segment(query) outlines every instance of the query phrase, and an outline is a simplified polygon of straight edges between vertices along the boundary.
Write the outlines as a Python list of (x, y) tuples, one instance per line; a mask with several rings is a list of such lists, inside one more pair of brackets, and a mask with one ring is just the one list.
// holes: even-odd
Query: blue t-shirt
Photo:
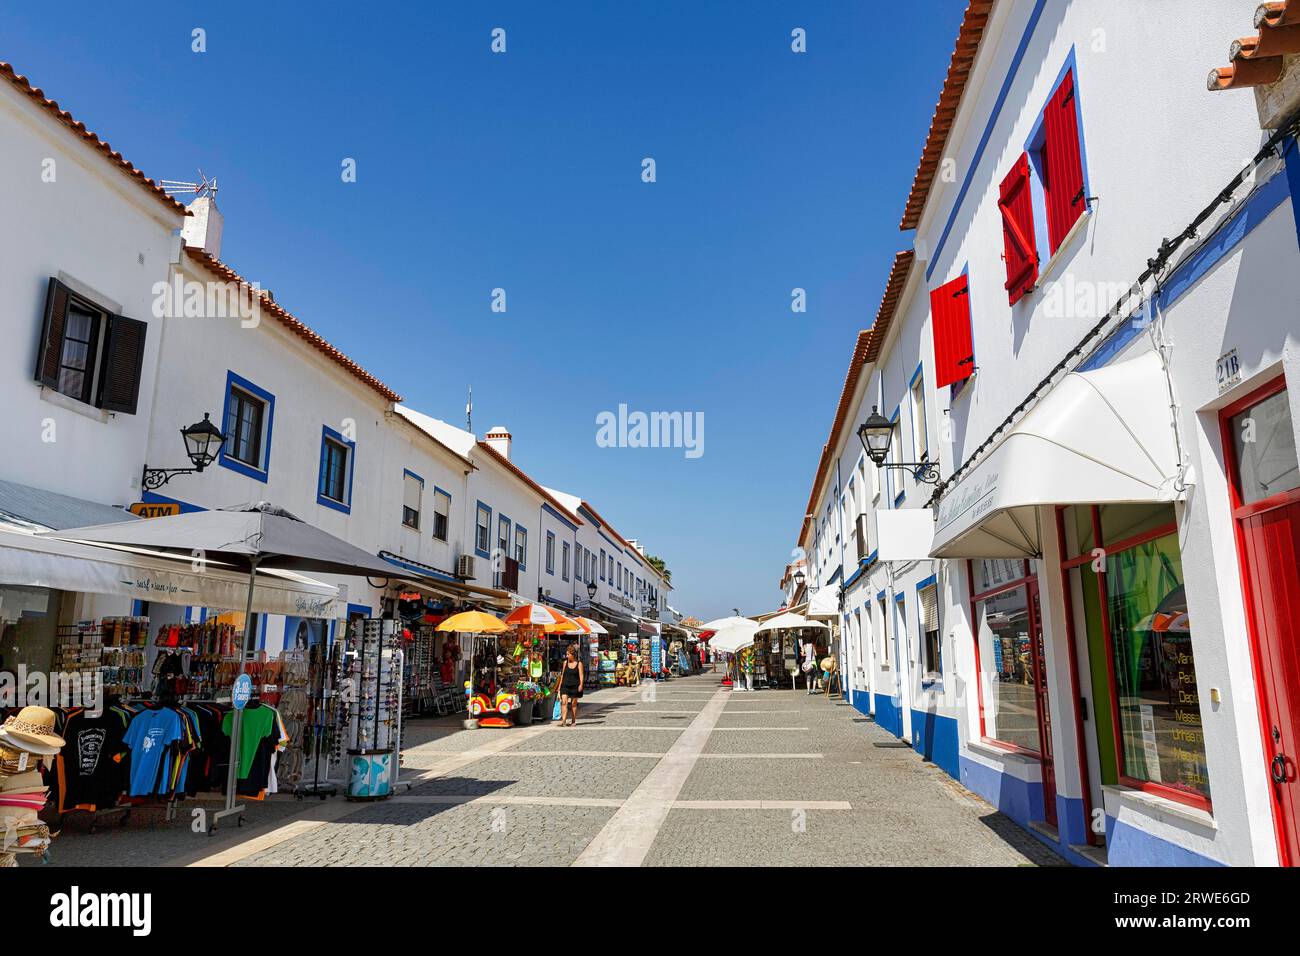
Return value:
[(183, 724), (178, 714), (169, 707), (156, 710), (144, 709), (133, 718), (127, 730), (124, 741), (131, 751), (130, 782), (130, 796), (139, 796), (153, 794), (158, 788), (160, 765), (171, 743), (181, 739), (183, 732)]

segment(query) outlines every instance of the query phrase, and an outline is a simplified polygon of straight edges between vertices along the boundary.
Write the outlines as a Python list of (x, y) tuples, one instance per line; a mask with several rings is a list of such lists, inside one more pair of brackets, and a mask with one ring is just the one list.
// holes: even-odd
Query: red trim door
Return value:
[(1051, 712), (1045, 657), (1045, 645), (1042, 624), (1040, 595), (1037, 583), (1032, 581), (1028, 585), (1028, 598), (1030, 625), (1031, 657), (1039, 739), (1045, 821), (1054, 827), (1058, 825), (1056, 802), (1057, 795), (1052, 737)]
[(1296, 772), (1300, 753), (1300, 531), (1300, 488), (1292, 488), (1258, 500), (1243, 501), (1241, 468), (1237, 453), (1236, 430), (1243, 425), (1240, 415), (1252, 416), (1263, 401), (1280, 394), (1285, 402), (1285, 385), (1281, 378), (1225, 410), (1221, 418), (1225, 453), (1230, 472), (1230, 484), (1259, 691), (1264, 751), (1273, 799), (1280, 860), (1283, 865), (1300, 865), (1300, 775)]

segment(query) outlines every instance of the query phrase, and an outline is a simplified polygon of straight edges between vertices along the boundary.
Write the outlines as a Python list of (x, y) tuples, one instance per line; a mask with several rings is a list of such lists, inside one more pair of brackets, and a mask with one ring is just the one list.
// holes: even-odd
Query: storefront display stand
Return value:
[(410, 790), (413, 782), (401, 780), (401, 753), (403, 738), (403, 718), (404, 686), (405, 682), (402, 677), (405, 661), (405, 654), (401, 647), (396, 647), (393, 652), (395, 660), (394, 664), (396, 672), (399, 676), (397, 683), (398, 698), (396, 712), (396, 742), (393, 748), (394, 759), (393, 770), (393, 778), (390, 784), (392, 793), (400, 787)]

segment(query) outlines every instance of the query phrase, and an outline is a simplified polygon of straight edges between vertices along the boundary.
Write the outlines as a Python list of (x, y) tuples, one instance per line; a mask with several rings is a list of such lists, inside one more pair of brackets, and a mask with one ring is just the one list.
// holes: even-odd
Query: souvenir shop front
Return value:
[(649, 666), (645, 653), (648, 649), (648, 642), (643, 641), (639, 622), (635, 619), (601, 609), (593, 609), (595, 617), (609, 633), (592, 636), (590, 669), (597, 677), (592, 683), (593, 687), (625, 686), (637, 683), (645, 673)]
[[(311, 666), (307, 652), (290, 649), (273, 658), (240, 646), (245, 614), (221, 609), (247, 606), (248, 577), (210, 564), (202, 570), (162, 554), (106, 548), (46, 538), (7, 525), (0, 529), (0, 716), (13, 733), (0, 734), (0, 792), (16, 792), (31, 807), (0, 796), (0, 816), (32, 809), (41, 821), (27, 826), (60, 828), (74, 815), (89, 815), (91, 824), (125, 819), (135, 807), (163, 807), (169, 820), (181, 800), (216, 794), (224, 788), (230, 753), (231, 687), (239, 674), (249, 673), (253, 692), (241, 724), (237, 793), (250, 798), (293, 788), (303, 779), (311, 725)], [(268, 614), (296, 617), (319, 633), (339, 609), (337, 588), (290, 573), (265, 572), (254, 589), (252, 635)], [(36, 789), (48, 790), (38, 807)], [(37, 840), (32, 852), (49, 848)]]

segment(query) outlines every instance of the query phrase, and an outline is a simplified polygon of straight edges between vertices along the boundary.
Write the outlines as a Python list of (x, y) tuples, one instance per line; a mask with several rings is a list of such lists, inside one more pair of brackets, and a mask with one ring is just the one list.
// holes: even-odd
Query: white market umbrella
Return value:
[(748, 618), (732, 616), (716, 619), (701, 625), (700, 631), (721, 631), (733, 626), (739, 625), (754, 624), (754, 622)]
[(768, 620), (758, 627), (757, 632), (762, 633), (781, 630), (813, 629), (830, 630), (824, 622), (814, 621), (792, 612), (786, 612)]
[(733, 653), (742, 648), (752, 645), (758, 628), (757, 622), (746, 620), (744, 624), (736, 624), (719, 630), (710, 640), (710, 646), (716, 651), (727, 653)]

